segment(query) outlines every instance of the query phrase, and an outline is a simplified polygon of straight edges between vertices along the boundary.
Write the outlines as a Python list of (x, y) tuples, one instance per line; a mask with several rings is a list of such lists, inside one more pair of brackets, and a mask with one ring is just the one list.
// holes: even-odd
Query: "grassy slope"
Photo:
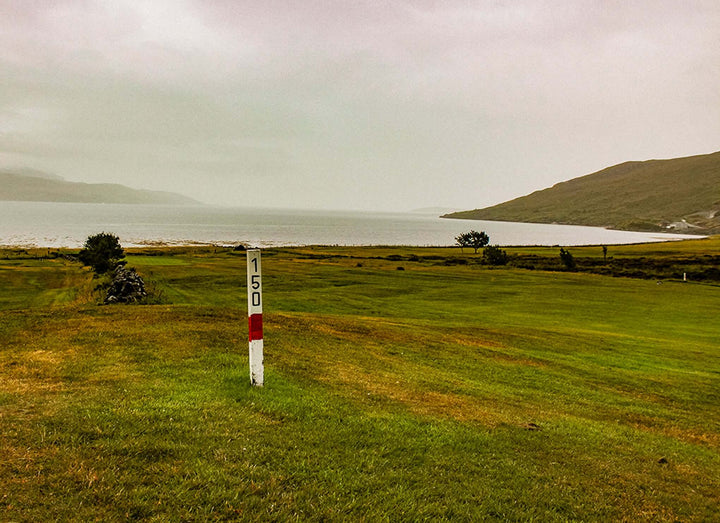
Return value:
[(138, 190), (117, 184), (92, 184), (71, 182), (34, 176), (25, 176), (3, 171), (0, 175), (0, 201), (42, 201), (65, 202), (103, 203), (170, 204), (188, 204), (197, 202), (184, 196), (170, 192)]
[(456, 218), (588, 225), (633, 230), (658, 230), (666, 224), (686, 219), (690, 223), (702, 228), (701, 232), (720, 232), (720, 217), (708, 218), (720, 209), (720, 151), (712, 154), (667, 160), (654, 160), (643, 162), (627, 162), (595, 173), (558, 184), (550, 188), (488, 208), (451, 214), (447, 217)]
[[(428, 518), (564, 521), (569, 520), (711, 520), (720, 510), (720, 365), (717, 287), (568, 274), (403, 262), (404, 271), (372, 249), (342, 249), (350, 258), (309, 259), (304, 254), (332, 253), (333, 249), (266, 251), (263, 260), (266, 315), (266, 388), (253, 391), (247, 381), (244, 257), (224, 252), (130, 257), (130, 263), (156, 282), (168, 304), (101, 308), (89, 301), (89, 274), (61, 260), (0, 260), (0, 325), (4, 340), (0, 354), (0, 455), (0, 520), (148, 518), (160, 520), (415, 519)], [(438, 250), (402, 249), (421, 255)]]

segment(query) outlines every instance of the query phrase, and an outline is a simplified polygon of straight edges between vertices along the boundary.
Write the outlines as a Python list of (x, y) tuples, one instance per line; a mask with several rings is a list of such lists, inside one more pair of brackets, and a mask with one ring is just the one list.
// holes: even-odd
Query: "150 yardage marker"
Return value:
[(248, 300), (249, 346), (249, 356), (250, 378), (251, 384), (255, 386), (263, 386), (264, 381), (263, 376), (264, 372), (263, 363), (263, 332), (262, 299), (261, 262), (260, 249), (247, 250), (247, 278)]

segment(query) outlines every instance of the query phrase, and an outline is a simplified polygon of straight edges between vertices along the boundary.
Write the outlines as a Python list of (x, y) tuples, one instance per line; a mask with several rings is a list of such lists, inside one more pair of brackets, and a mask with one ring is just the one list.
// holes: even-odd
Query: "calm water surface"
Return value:
[(434, 215), (405, 213), (376, 213), (229, 208), (206, 206), (164, 206), (30, 202), (0, 202), (0, 245), (59, 247), (80, 247), (88, 236), (100, 232), (111, 232), (118, 235), (123, 246), (159, 244), (217, 244), (230, 245), (243, 244), (257, 247), (311, 245), (391, 245), (444, 246), (454, 244), (454, 236), (472, 229), (486, 231), (494, 245), (584, 245), (634, 243), (697, 237), (684, 235), (613, 231), (592, 227), (442, 219)]

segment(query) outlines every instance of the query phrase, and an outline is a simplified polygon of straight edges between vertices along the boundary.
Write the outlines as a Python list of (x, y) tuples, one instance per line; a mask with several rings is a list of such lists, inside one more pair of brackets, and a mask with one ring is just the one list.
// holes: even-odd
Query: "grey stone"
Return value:
[(113, 273), (113, 279), (108, 289), (105, 304), (122, 303), (131, 303), (139, 301), (147, 296), (144, 280), (138, 275), (134, 269), (127, 269), (123, 266), (118, 266)]

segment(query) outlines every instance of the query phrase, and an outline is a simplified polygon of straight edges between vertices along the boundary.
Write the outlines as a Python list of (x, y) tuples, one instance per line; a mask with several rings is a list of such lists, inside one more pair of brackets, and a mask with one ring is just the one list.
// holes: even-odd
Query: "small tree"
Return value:
[(560, 257), (562, 262), (563, 262), (567, 269), (571, 270), (575, 270), (576, 265), (575, 261), (571, 253), (563, 248), (560, 248)]
[(119, 265), (124, 263), (120, 261), (124, 256), (124, 252), (119, 242), (118, 237), (112, 234), (103, 232), (89, 237), (86, 240), (83, 248), (79, 253), (79, 259), (85, 266), (90, 266), (96, 274), (103, 274), (113, 270)]
[(456, 242), (462, 249), (465, 247), (469, 247), (473, 248), (475, 253), (477, 253), (479, 249), (489, 244), (489, 236), (484, 231), (478, 232), (473, 230), (467, 233), (464, 233), (456, 237)]
[(476, 254), (479, 249), (488, 245), (489, 241), (489, 236), (483, 231), (479, 232), (472, 230), (474, 231), (470, 231), (471, 245), (474, 249)]
[(460, 246), (461, 248), (461, 252), (464, 252), (464, 248), (466, 247), (470, 247), (470, 240), (469, 233), (463, 233), (455, 237), (456, 244)]
[(484, 248), (483, 253), (483, 257), (484, 261), (490, 265), (504, 265), (508, 263), (508, 254), (497, 245), (489, 245)]

